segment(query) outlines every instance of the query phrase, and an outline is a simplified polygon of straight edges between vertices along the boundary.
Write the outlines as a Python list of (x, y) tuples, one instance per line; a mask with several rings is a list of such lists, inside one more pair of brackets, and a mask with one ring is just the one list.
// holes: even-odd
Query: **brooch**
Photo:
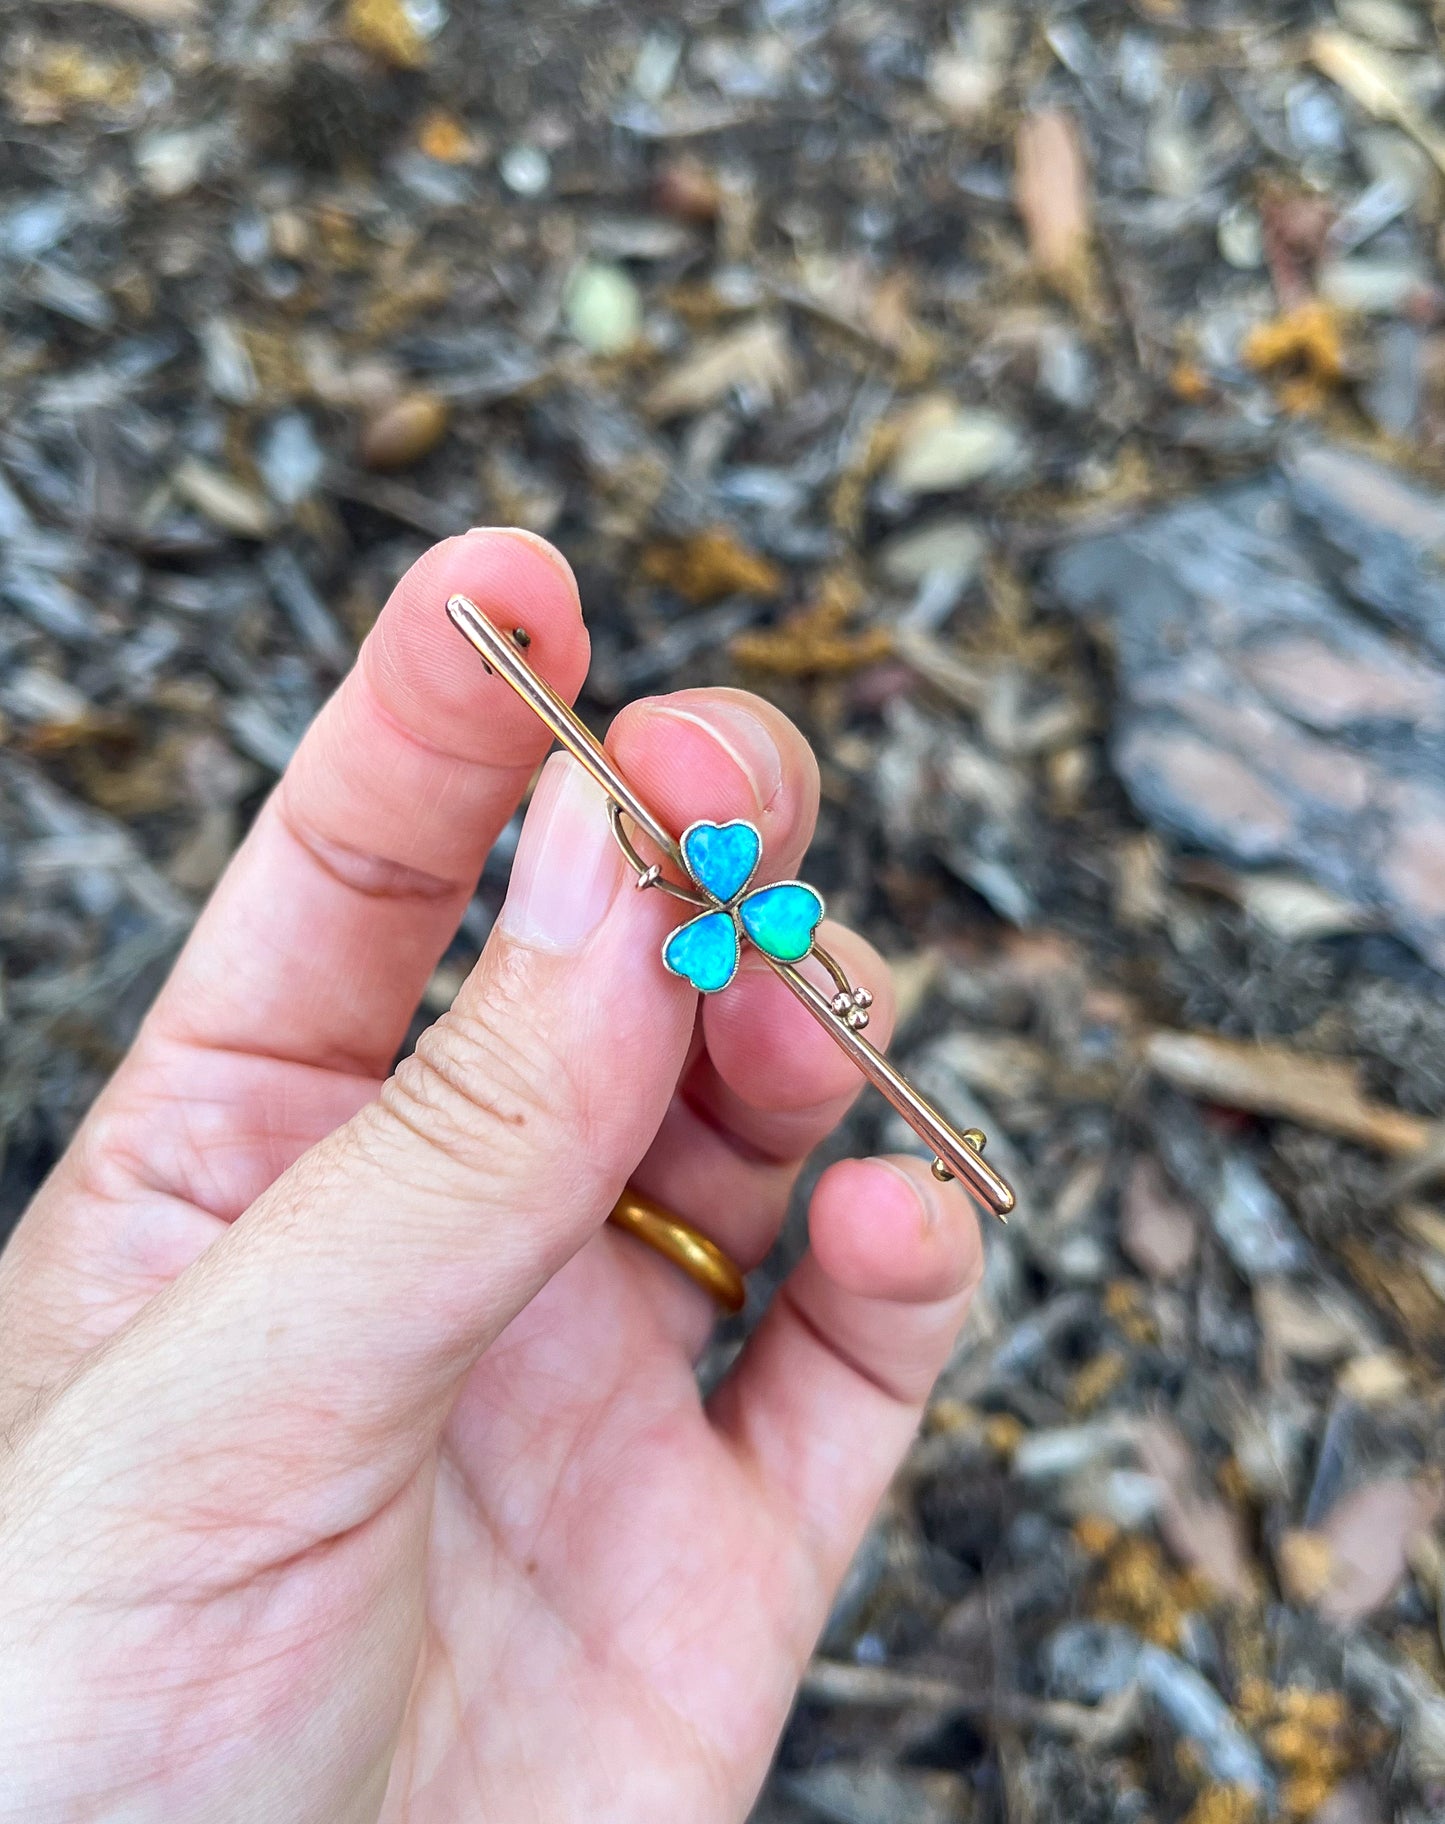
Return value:
[[(641, 888), (663, 891), (689, 905), (694, 913), (668, 936), (662, 950), (663, 966), (704, 994), (723, 992), (735, 976), (743, 942), (751, 943), (775, 973), (828, 1032), (933, 1154), (933, 1174), (943, 1180), (957, 1178), (984, 1208), (1003, 1220), (1015, 1205), (1013, 1189), (982, 1157), (986, 1137), (976, 1128), (959, 1133), (864, 1035), (873, 996), (853, 983), (815, 936), (825, 908), (821, 895), (804, 881), (786, 880), (748, 889), (762, 859), (762, 836), (752, 823), (696, 821), (675, 838), (640, 800), (585, 724), (524, 660), (525, 632), (502, 633), (468, 598), (454, 594), (446, 604), (449, 618), (495, 674), (501, 676), (606, 793), (611, 829)], [(626, 825), (642, 832), (684, 879), (668, 879), (661, 863), (644, 860)], [(807, 958), (818, 962), (832, 983), (831, 994), (797, 968)]]

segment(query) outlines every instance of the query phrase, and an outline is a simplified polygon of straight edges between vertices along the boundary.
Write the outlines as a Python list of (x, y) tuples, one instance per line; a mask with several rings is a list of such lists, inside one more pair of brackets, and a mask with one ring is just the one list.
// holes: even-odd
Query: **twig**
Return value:
[(1118, 1740), (1135, 1728), (1142, 1703), (1137, 1688), (1132, 1685), (1094, 1706), (963, 1687), (946, 1678), (885, 1667), (862, 1665), (815, 1657), (804, 1674), (802, 1693), (811, 1700), (858, 1708), (921, 1708), (985, 1718), (1010, 1727), (1039, 1727), (1098, 1746)]

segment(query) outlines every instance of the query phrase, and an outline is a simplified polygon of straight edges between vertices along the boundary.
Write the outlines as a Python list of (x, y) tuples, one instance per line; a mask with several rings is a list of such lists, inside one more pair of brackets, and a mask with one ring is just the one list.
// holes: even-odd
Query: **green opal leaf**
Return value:
[(788, 881), (762, 888), (748, 895), (739, 905), (738, 914), (747, 936), (763, 951), (777, 960), (795, 962), (807, 955), (812, 946), (814, 932), (824, 913), (823, 899), (814, 889), (802, 882)]

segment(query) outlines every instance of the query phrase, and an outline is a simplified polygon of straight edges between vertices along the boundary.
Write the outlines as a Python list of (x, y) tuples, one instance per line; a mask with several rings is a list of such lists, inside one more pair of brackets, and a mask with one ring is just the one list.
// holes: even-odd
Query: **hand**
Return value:
[[(603, 1219), (628, 1178), (753, 1265), (773, 1242), (801, 1159), (833, 1127), (858, 1085), (850, 1065), (756, 958), (705, 1007), (658, 960), (674, 904), (631, 888), (596, 789), (569, 758), (549, 760), (529, 811), (499, 925), (452, 1009), (387, 1076), (420, 995), (545, 748), (542, 728), (462, 646), (441, 608), (456, 589), (533, 637), (528, 657), (569, 698), (587, 670), (587, 641), (566, 563), (528, 534), (487, 532), (441, 544), (409, 571), (220, 883), (131, 1051), (0, 1258), (0, 1427), (7, 1439), (0, 1518), (0, 1817), (39, 1824), (382, 1819), (705, 1823), (745, 1818), (841, 1574), (910, 1437), (980, 1270), (978, 1231), (961, 1192), (910, 1159), (842, 1162), (824, 1174), (810, 1207), (810, 1246), (722, 1385), (704, 1404), (692, 1374), (713, 1314), (691, 1281)], [(815, 822), (817, 767), (797, 730), (764, 702), (732, 690), (694, 690), (630, 706), (608, 738), (619, 765), (665, 822), (754, 817), (774, 876), (796, 871)], [(876, 995), (875, 1028), (891, 1023), (885, 966), (859, 937), (830, 927), (824, 941)]]

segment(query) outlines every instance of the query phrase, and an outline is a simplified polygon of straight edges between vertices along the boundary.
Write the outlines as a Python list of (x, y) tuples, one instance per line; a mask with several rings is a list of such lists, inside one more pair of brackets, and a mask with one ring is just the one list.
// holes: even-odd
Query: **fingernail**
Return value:
[(524, 528), (508, 526), (489, 527), (478, 526), (467, 529), (467, 538), (504, 537), (526, 544), (547, 561), (567, 583), (574, 593), (578, 591), (575, 575), (566, 557), (545, 538)]
[(710, 700), (705, 710), (695, 710), (664, 698), (649, 706), (649, 712), (682, 720), (707, 734), (720, 747), (751, 782), (759, 810), (768, 809), (783, 784), (783, 761), (779, 750), (765, 723), (740, 703), (721, 697)]
[(620, 880), (621, 859), (610, 832), (604, 795), (580, 766), (566, 755), (556, 754), (547, 762), (526, 815), (513, 864), (507, 895), (498, 921), (505, 934), (518, 943), (560, 954), (576, 953), (595, 930), (611, 904)]

